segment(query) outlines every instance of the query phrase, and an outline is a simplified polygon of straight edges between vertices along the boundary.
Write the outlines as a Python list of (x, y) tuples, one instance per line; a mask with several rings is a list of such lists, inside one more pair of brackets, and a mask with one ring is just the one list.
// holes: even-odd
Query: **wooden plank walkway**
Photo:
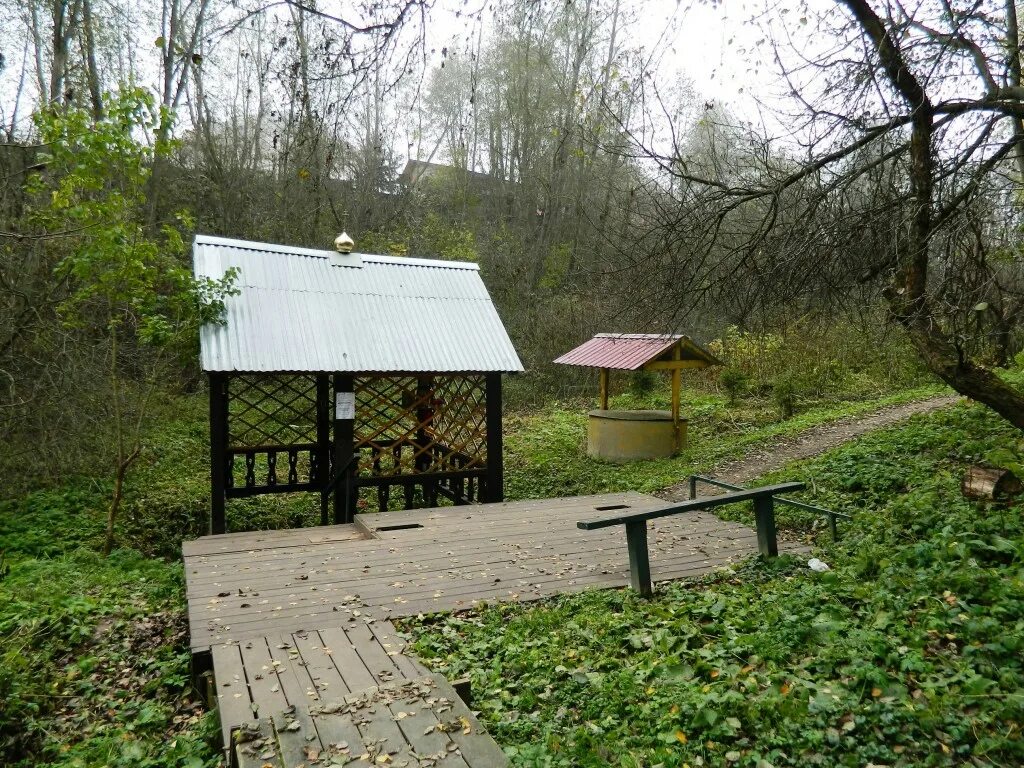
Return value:
[[(628, 559), (622, 530), (581, 531), (574, 526), (578, 520), (663, 507), (663, 500), (633, 492), (593, 496), (406, 511), (357, 516), (356, 525), (206, 537), (183, 544), (192, 651), (203, 652), (215, 645), (283, 633), (343, 627), (371, 618), (381, 619), (471, 608), (485, 601), (529, 600), (593, 588), (628, 585)], [(662, 519), (651, 524), (650, 543), (652, 573), (656, 582), (702, 575), (757, 552), (755, 531), (706, 512)]]
[(489, 737), (468, 708), (442, 676), (425, 675), (416, 679), (383, 684), (311, 708), (307, 713), (285, 710), (240, 732), (236, 752), (238, 768), (292, 768), (309, 765), (342, 765), (357, 768), (386, 765), (402, 768), (503, 768), (509, 764), (498, 745)]
[(428, 674), (428, 670), (410, 656), (404, 654), (405, 642), (397, 634), (391, 622), (375, 620), (353, 624), (347, 627), (282, 633), (217, 645), (211, 649), (216, 695), (225, 745), (229, 743), (232, 729), (251, 727), (257, 720), (287, 711), (299, 713), (308, 711), (311, 706), (395, 681), (416, 679)]

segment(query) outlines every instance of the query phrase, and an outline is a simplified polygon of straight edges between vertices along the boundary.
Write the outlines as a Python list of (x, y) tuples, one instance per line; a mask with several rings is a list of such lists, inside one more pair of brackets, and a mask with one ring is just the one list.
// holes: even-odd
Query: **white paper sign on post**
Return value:
[(336, 392), (335, 415), (335, 420), (354, 420), (355, 416), (355, 396), (353, 392)]

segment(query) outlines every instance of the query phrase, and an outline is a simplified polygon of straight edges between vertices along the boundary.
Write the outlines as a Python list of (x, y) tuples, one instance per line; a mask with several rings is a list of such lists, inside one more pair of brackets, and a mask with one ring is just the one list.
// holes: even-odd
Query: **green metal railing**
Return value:
[[(819, 514), (827, 518), (830, 532), (834, 541), (839, 541), (839, 536), (836, 519), (852, 520), (852, 516), (803, 502), (786, 498), (781, 496), (775, 496), (775, 502)], [(738, 491), (747, 490), (742, 486), (699, 475), (691, 475), (689, 479), (689, 497), (694, 500), (697, 496), (697, 483), (702, 483), (731, 491)]]

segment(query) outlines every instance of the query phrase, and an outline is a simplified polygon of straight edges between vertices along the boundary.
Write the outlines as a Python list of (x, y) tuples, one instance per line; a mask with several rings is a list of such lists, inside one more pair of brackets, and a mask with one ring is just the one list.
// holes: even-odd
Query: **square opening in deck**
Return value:
[(374, 530), (379, 531), (393, 531), (424, 528), (421, 523), (407, 523), (405, 524), (396, 524), (376, 527)]
[(608, 511), (631, 508), (629, 504), (613, 504), (612, 505), (598, 506), (595, 507), (595, 510), (600, 511)]

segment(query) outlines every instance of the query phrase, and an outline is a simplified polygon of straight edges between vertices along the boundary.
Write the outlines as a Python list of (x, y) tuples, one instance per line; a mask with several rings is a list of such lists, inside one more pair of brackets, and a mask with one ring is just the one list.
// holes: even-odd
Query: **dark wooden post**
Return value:
[(486, 378), (486, 388), (485, 392), (486, 402), (487, 459), (486, 496), (482, 501), (487, 502), (500, 502), (504, 500), (503, 477), (502, 395), (502, 381), (500, 373), (487, 373)]
[(778, 556), (777, 536), (774, 515), (774, 497), (767, 495), (753, 499), (758, 546), (760, 554), (766, 557), (774, 557)]
[(326, 526), (329, 522), (329, 494), (327, 490), (327, 485), (331, 477), (330, 434), (331, 436), (330, 413), (330, 377), (326, 374), (316, 374), (316, 397), (317, 457), (315, 465), (317, 469), (317, 476), (311, 479), (324, 489), (321, 493), (321, 524)]
[(212, 373), (208, 373), (209, 392), (211, 486), (211, 510), (209, 530), (212, 535), (226, 532), (226, 519), (225, 514), (228, 435), (228, 375), (223, 373)]
[(451, 685), (465, 705), (471, 709), (473, 705), (473, 701), (471, 685), (471, 680), (467, 677), (462, 677), (452, 681)]
[[(433, 466), (436, 456), (434, 448), (424, 450), (432, 443), (426, 431), (426, 426), (433, 420), (433, 413), (431, 403), (434, 399), (433, 393), (435, 386), (434, 379), (431, 375), (418, 377), (414, 398), (422, 404), (416, 410), (414, 414), (418, 425), (413, 444), (413, 450), (419, 452), (415, 462), (415, 471), (419, 473), (426, 473), (435, 470)], [(436, 507), (437, 489), (436, 480), (424, 480), (421, 485), (422, 491), (422, 507)], [(426, 398), (426, 405), (422, 402)]]
[(338, 412), (339, 402), (354, 398), (354, 379), (352, 375), (342, 374), (334, 374), (335, 405), (333, 445), (333, 472), (344, 472), (343, 476), (335, 486), (334, 497), (334, 524), (352, 523), (355, 509), (354, 467), (346, 468), (353, 456), (354, 450), (354, 418), (338, 418), (347, 415)]
[(689, 499), (697, 499), (697, 477), (692, 474), (689, 478)]
[(650, 570), (647, 531), (647, 520), (626, 522), (627, 547), (629, 556), (631, 587), (643, 597), (650, 597), (653, 592)]

